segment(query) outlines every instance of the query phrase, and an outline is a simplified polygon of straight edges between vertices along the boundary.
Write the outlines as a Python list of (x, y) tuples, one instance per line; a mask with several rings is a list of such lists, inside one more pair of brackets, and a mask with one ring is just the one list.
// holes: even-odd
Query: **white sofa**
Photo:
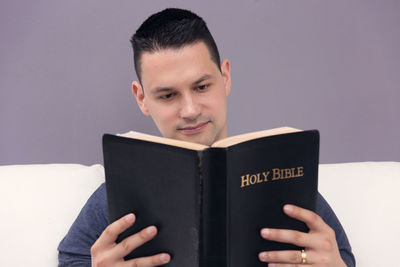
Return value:
[[(57, 246), (89, 196), (104, 180), (104, 171), (101, 165), (86, 166), (74, 164), (49, 164), (47, 165), (24, 165), (0, 166), (0, 213), (1, 219), (0, 236), (1, 266), (36, 266), (44, 267), (57, 265)], [(358, 266), (399, 266), (397, 254), (400, 248), (398, 240), (400, 236), (400, 207), (400, 162), (364, 162), (360, 163), (330, 164), (320, 165), (319, 180), (319, 189), (334, 209), (345, 229), (351, 242)]]

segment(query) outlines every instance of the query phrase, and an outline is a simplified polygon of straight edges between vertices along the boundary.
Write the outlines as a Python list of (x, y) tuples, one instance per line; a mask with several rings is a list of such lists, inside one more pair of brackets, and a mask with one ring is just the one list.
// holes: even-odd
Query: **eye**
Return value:
[(201, 85), (196, 88), (198, 91), (205, 91), (207, 88), (208, 90), (209, 84), (203, 84), (205, 85)]
[(176, 93), (170, 93), (166, 94), (159, 96), (160, 99), (167, 100), (171, 99), (175, 94)]

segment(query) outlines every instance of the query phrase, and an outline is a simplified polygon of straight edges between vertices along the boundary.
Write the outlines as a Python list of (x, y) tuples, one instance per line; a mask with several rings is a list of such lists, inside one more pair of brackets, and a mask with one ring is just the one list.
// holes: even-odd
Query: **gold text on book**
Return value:
[(278, 180), (283, 179), (295, 178), (304, 176), (304, 170), (303, 166), (298, 166), (300, 167), (292, 168), (284, 168), (282, 169), (278, 168), (274, 168), (270, 170), (262, 172), (251, 174), (246, 174), (242, 176), (241, 177), (241, 188), (260, 183), (265, 182), (274, 181)]

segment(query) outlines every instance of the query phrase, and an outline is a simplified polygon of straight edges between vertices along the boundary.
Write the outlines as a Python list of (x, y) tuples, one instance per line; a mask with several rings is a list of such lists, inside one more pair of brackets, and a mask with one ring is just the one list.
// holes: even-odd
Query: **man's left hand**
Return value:
[(293, 205), (285, 205), (283, 209), (286, 214), (291, 217), (304, 222), (309, 227), (309, 233), (304, 233), (299, 231), (282, 229), (269, 229), (265, 228), (261, 230), (261, 234), (262, 238), (273, 241), (292, 244), (305, 248), (303, 254), (301, 250), (274, 251), (260, 252), (259, 259), (263, 262), (268, 262), (270, 267), (274, 266), (301, 266), (304, 264), (310, 266), (315, 266), (338, 267), (346, 266), (340, 255), (336, 239), (334, 230), (325, 223), (320, 216), (313, 212)]

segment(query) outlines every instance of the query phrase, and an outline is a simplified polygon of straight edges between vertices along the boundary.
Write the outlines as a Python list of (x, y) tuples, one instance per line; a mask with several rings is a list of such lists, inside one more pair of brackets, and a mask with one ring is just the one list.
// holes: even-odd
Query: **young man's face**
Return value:
[(226, 99), (231, 86), (229, 61), (225, 60), (221, 63), (221, 72), (210, 56), (209, 52), (203, 41), (194, 44), (185, 46), (180, 49), (165, 49), (158, 52), (150, 53), (146, 52), (142, 54), (141, 62), (142, 84), (133, 81), (132, 87), (141, 111), (146, 115), (150, 115), (163, 136), (166, 137), (208, 145), (227, 136), (226, 115)]

